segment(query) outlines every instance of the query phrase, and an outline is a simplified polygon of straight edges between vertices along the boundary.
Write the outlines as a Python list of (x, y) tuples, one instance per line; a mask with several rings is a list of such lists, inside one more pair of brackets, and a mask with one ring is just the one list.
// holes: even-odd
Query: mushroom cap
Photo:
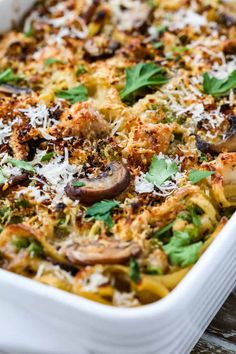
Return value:
[(78, 179), (74, 182), (82, 182), (85, 186), (79, 187), (73, 186), (73, 182), (69, 184), (65, 187), (65, 191), (68, 197), (74, 200), (80, 200), (80, 202), (88, 205), (106, 199), (111, 199), (115, 197), (125, 190), (128, 186), (130, 182), (130, 175), (129, 171), (125, 165), (118, 161), (114, 161), (107, 166), (107, 171), (101, 175), (95, 178), (84, 178)]
[(218, 143), (214, 144), (206, 142), (197, 135), (196, 136), (196, 143), (197, 149), (205, 153), (218, 154), (218, 153), (226, 151), (231, 152), (235, 152), (236, 150), (236, 116), (231, 116), (229, 119), (231, 126), (224, 139)]
[[(11, 176), (7, 182), (8, 183), (8, 187), (4, 190), (7, 190), (14, 186), (20, 185), (24, 185), (25, 183), (29, 182), (29, 175), (26, 173), (22, 173), (21, 175)], [(0, 190), (2, 193), (2, 187), (6, 184), (4, 183), (0, 185)]]
[(8, 84), (1, 84), (0, 87), (0, 92), (8, 94), (13, 94), (17, 95), (24, 94), (28, 94), (32, 92), (32, 90), (30, 88), (20, 87)]
[(84, 265), (107, 264), (114, 264), (123, 263), (129, 260), (132, 256), (136, 257), (141, 253), (141, 249), (139, 245), (135, 242), (125, 242), (121, 241), (109, 240), (103, 239), (105, 240), (96, 241), (89, 243), (79, 244), (75, 244), (67, 248), (65, 251), (66, 256), (71, 263), (75, 264)]

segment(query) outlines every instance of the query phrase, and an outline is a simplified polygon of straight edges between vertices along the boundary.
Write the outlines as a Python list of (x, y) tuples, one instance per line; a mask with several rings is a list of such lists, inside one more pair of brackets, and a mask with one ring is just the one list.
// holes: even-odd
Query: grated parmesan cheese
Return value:
[(219, 79), (224, 79), (228, 77), (235, 69), (236, 71), (236, 56), (233, 60), (226, 62), (225, 62), (221, 65), (220, 66), (218, 62), (214, 62), (214, 63), (211, 70), (211, 75), (212, 75)]
[(12, 127), (16, 124), (20, 123), (20, 118), (18, 117), (17, 116), (14, 120), (7, 123), (4, 123), (2, 119), (0, 119), (0, 146), (1, 144), (5, 144), (9, 141), (8, 140), (12, 134)]
[(200, 27), (203, 26), (207, 25), (207, 20), (204, 16), (197, 13), (192, 9), (188, 9), (182, 8), (180, 10), (173, 14), (172, 13), (171, 19), (171, 23), (166, 23), (169, 27), (170, 30), (182, 29), (187, 26), (190, 26), (196, 29), (196, 30), (200, 30)]
[[(51, 118), (50, 119), (50, 114), (49, 110), (45, 104), (39, 104), (35, 107), (30, 106), (30, 107), (26, 109), (22, 109), (18, 110), (23, 113), (24, 113), (25, 116), (29, 118), (29, 122), (33, 128), (38, 128), (38, 129), (43, 137), (47, 140), (54, 140), (56, 139), (52, 135), (48, 134), (46, 130), (50, 127), (53, 126), (55, 127), (58, 123), (55, 119)], [(56, 110), (59, 106), (55, 106), (52, 110)]]

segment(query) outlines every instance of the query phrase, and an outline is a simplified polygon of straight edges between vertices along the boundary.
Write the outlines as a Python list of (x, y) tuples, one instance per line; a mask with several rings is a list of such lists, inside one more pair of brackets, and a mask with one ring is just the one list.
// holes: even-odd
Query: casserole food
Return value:
[(1, 69), (0, 73), (1, 109), (1, 171), (1, 226), (0, 247), (2, 268), (107, 305), (132, 307), (147, 304), (165, 297), (179, 282), (215, 238), (234, 211), (235, 199), (236, 124), (234, 90), (236, 86), (235, 18), (230, 5), (214, 3), (210, 6), (182, 1), (169, 5), (164, 0), (159, 3), (110, 1), (59, 1), (38, 2), (26, 18), (20, 30), (6, 33), (1, 40)]
[[(223, 226), (231, 214), (234, 203), (234, 108), (235, 68), (234, 43), (235, 33), (234, 18), (228, 5), (215, 3), (210, 5), (180, 2), (170, 6), (162, 0), (155, 10), (152, 5), (137, 1), (123, 4), (118, 1), (92, 3), (56, 2), (41, 3), (25, 22), (24, 33), (7, 33), (1, 41), (2, 170), (2, 222), (1, 247), (3, 268), (103, 303), (121, 306), (135, 306), (152, 302), (168, 294)], [(118, 353), (123, 347), (126, 352), (187, 352), (233, 285), (232, 269), (235, 264), (232, 256), (234, 251), (232, 219), (219, 239), (191, 272), (183, 284), (157, 306), (128, 313), (120, 309), (104, 314), (103, 308), (35, 284), (30, 285), (35, 299), (25, 289), (29, 281), (1, 272), (1, 292), (3, 300), (29, 307), (38, 298), (39, 306), (31, 312), (40, 319), (40, 312), (47, 312), (48, 323), (38, 327), (45, 336), (45, 351), (75, 352), (78, 340), (70, 341), (80, 328), (81, 335), (79, 342), (102, 353), (108, 352), (114, 344)], [(65, 319), (66, 329), (62, 343), (53, 339), (53, 328), (62, 331), (61, 322), (55, 323), (52, 317), (60, 314)], [(161, 338), (162, 329), (156, 322), (150, 325), (151, 313), (161, 321), (163, 328), (179, 325), (178, 330)], [(186, 308), (190, 309), (194, 327), (186, 312), (180, 313), (180, 294), (184, 295)], [(18, 348), (38, 348), (37, 343), (18, 344)], [(13, 282), (18, 282), (18, 299), (14, 298)], [(208, 308), (207, 297), (214, 290), (212, 306)], [(2, 341), (2, 348), (10, 347), (7, 335)], [(190, 322), (193, 333), (183, 330)], [(36, 338), (35, 323), (29, 331)], [(198, 284), (194, 292), (190, 287), (196, 280)], [(154, 340), (156, 329), (159, 333), (158, 343)], [(204, 265), (210, 280), (203, 276)], [(101, 318), (105, 325), (98, 331)], [(71, 329), (69, 322), (76, 325), (76, 331)], [(75, 315), (67, 311), (67, 306), (75, 311)], [(227, 253), (227, 264), (221, 264)], [(209, 39), (213, 44), (209, 53)]]

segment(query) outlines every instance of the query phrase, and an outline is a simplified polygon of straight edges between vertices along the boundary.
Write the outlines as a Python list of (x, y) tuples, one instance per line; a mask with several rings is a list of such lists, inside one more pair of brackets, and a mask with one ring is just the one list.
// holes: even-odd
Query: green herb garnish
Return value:
[(3, 174), (2, 170), (0, 170), (0, 184), (1, 184), (5, 183), (6, 179), (4, 175)]
[(163, 42), (159, 41), (160, 42), (153, 43), (153, 47), (156, 49), (158, 49), (162, 47), (163, 47)]
[(201, 220), (194, 207), (190, 207), (189, 209), (191, 217), (193, 224), (196, 228), (199, 228), (201, 225)]
[(11, 165), (19, 168), (29, 172), (36, 172), (35, 168), (29, 163), (25, 161), (21, 160), (12, 159), (8, 159), (8, 163), (12, 164)]
[(34, 30), (32, 26), (24, 33), (24, 36), (28, 38), (28, 37), (32, 37), (34, 34)]
[(157, 26), (155, 29), (158, 35), (164, 34), (168, 29), (169, 28), (165, 25), (159, 25), (161, 26)]
[(153, 235), (153, 237), (157, 237), (157, 238), (164, 235), (169, 231), (171, 230), (174, 224), (174, 222), (172, 222), (168, 224), (163, 227), (162, 227), (156, 231)]
[(93, 206), (87, 209), (85, 216), (94, 218), (96, 220), (101, 220), (110, 227), (114, 226), (113, 225), (113, 222), (111, 216), (111, 210), (119, 205), (119, 202), (115, 201), (113, 201), (105, 200), (94, 204)]
[(153, 156), (151, 164), (148, 172), (146, 175), (146, 179), (150, 182), (158, 186), (160, 186), (167, 180), (172, 176), (178, 172), (178, 167), (176, 163), (174, 162), (169, 162), (167, 161), (163, 158), (158, 158), (157, 156)]
[(77, 70), (76, 73), (77, 76), (81, 75), (87, 72), (87, 70), (85, 66), (84, 65), (80, 65)]
[(48, 152), (44, 155), (43, 155), (40, 161), (43, 162), (49, 161), (53, 156), (53, 152)]
[(199, 242), (191, 244), (192, 239), (189, 233), (185, 231), (174, 231), (174, 234), (170, 241), (167, 245), (163, 246), (163, 248), (165, 252), (169, 257), (170, 261), (172, 265), (178, 265), (182, 267), (186, 267), (190, 265), (195, 263), (198, 259), (199, 257), (199, 253), (202, 242)]
[(143, 88), (153, 86), (159, 86), (164, 84), (168, 82), (168, 79), (165, 74), (164, 70), (160, 67), (151, 62), (152, 63), (140, 63), (130, 68), (126, 69), (126, 84), (124, 89), (120, 93), (121, 100), (125, 100), (132, 94)]
[(195, 184), (204, 179), (216, 173), (214, 172), (216, 171), (209, 171), (197, 170), (194, 170), (190, 171), (190, 172), (188, 176), (189, 181), (190, 180), (192, 184)]
[(54, 58), (47, 58), (46, 60), (45, 58), (44, 64), (47, 66), (53, 65), (55, 63), (61, 64), (65, 64), (66, 63), (58, 59)]
[(227, 78), (223, 79), (217, 79), (217, 78), (206, 73), (203, 76), (203, 86), (204, 92), (213, 96), (221, 96), (227, 94), (231, 89), (235, 89), (236, 87), (236, 70), (234, 70)]
[(129, 274), (131, 279), (136, 283), (138, 283), (140, 281), (141, 277), (140, 269), (139, 265), (134, 257), (131, 257), (130, 261), (130, 265)]
[(85, 186), (85, 183), (80, 181), (73, 181), (72, 184), (72, 186), (77, 187), (81, 187)]
[(81, 102), (87, 100), (88, 98), (88, 92), (87, 88), (83, 85), (79, 85), (79, 86), (66, 90), (62, 90), (57, 92), (56, 95), (58, 97), (66, 100), (73, 104), (77, 102)]
[(9, 68), (4, 71), (0, 73), (0, 84), (3, 84), (11, 82), (16, 82), (20, 80), (20, 77), (16, 76), (13, 72), (12, 69)]

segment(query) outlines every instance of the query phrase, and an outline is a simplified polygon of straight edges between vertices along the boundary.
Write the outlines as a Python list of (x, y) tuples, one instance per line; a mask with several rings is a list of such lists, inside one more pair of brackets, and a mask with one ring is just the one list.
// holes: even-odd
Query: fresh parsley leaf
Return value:
[(163, 47), (163, 42), (159, 41), (160, 42), (153, 43), (153, 47), (156, 49), (158, 49), (162, 47)]
[(53, 152), (48, 152), (43, 156), (42, 157), (40, 161), (43, 162), (49, 161), (53, 156)]
[(112, 219), (110, 214), (111, 210), (119, 205), (119, 202), (115, 201), (113, 201), (106, 200), (94, 204), (93, 206), (87, 209), (85, 216), (89, 217), (93, 217), (96, 220), (103, 220), (105, 224), (106, 224), (110, 227), (114, 226), (113, 225)]
[(85, 66), (84, 65), (80, 65), (77, 70), (76, 73), (77, 76), (81, 75), (87, 72), (87, 70)]
[(80, 85), (71, 89), (58, 91), (56, 94), (57, 97), (67, 100), (71, 103), (73, 104), (77, 102), (81, 102), (87, 100), (88, 96), (88, 92), (87, 88), (83, 85)]
[(64, 62), (58, 59), (54, 58), (47, 58), (46, 60), (45, 58), (44, 64), (47, 66), (51, 65), (55, 63), (62, 64), (64, 64)]
[(189, 223), (193, 223), (193, 224), (196, 228), (198, 233), (198, 229), (201, 225), (201, 220), (199, 215), (199, 211), (196, 206), (190, 206), (192, 207), (188, 207), (187, 210), (181, 211), (177, 216), (178, 219), (181, 219), (186, 221)]
[(85, 186), (85, 183), (80, 181), (73, 181), (72, 184), (72, 186), (77, 187), (81, 187)]
[(130, 261), (130, 265), (129, 274), (131, 279), (136, 283), (138, 283), (140, 281), (141, 277), (140, 269), (139, 265), (134, 257), (131, 257)]
[(216, 77), (212, 76), (210, 77), (208, 73), (203, 74), (203, 86), (204, 92), (213, 96), (221, 96), (227, 94), (231, 89), (235, 89), (236, 87), (236, 70), (234, 70), (227, 78), (223, 79), (217, 79)]
[(148, 172), (146, 175), (146, 179), (150, 182), (158, 186), (160, 186), (167, 180), (172, 176), (178, 172), (178, 167), (176, 163), (174, 162), (168, 162), (163, 158), (158, 158), (157, 156), (153, 156), (151, 164)]
[(189, 208), (189, 209), (192, 221), (195, 227), (198, 228), (201, 226), (201, 220), (199, 216), (194, 208), (195, 207), (193, 207)]
[(4, 71), (0, 73), (0, 84), (3, 84), (11, 82), (17, 82), (20, 78), (13, 73), (12, 69), (9, 68)]
[(6, 179), (4, 175), (3, 174), (2, 170), (0, 170), (0, 184), (1, 184), (5, 183)]
[(21, 160), (12, 159), (8, 159), (8, 161), (11, 165), (19, 168), (29, 172), (36, 172), (35, 168), (29, 163), (25, 161)]
[(172, 222), (159, 229), (154, 233), (153, 237), (157, 237), (157, 238), (164, 235), (167, 232), (171, 230), (173, 225), (174, 225), (174, 222)]
[(192, 184), (196, 184), (197, 183), (203, 179), (204, 179), (216, 173), (214, 172), (216, 171), (209, 171), (197, 170), (194, 170), (190, 171), (190, 172), (188, 176), (189, 181), (190, 180)]
[(97, 215), (93, 217), (97, 220), (101, 220), (104, 221), (105, 224), (110, 228), (114, 226), (114, 224), (112, 218), (110, 214), (110, 212), (108, 212), (106, 213), (101, 215)]
[(31, 27), (28, 29), (29, 30), (25, 32), (24, 35), (24, 36), (28, 38), (28, 37), (32, 37), (34, 35), (34, 31), (33, 27)]
[(119, 205), (119, 202), (113, 200), (109, 201), (110, 200), (106, 200), (104, 201), (98, 202), (93, 205), (92, 207), (88, 208), (86, 212), (86, 216), (94, 216), (99, 214), (102, 215), (107, 213), (108, 212), (109, 212), (115, 207)]
[(120, 92), (120, 96), (122, 100), (126, 100), (130, 95), (145, 87), (155, 86), (159, 86), (164, 84), (168, 82), (168, 79), (165, 74), (163, 68), (159, 67), (152, 62), (150, 63), (140, 63), (130, 68), (126, 69), (126, 84), (124, 89)]
[(199, 256), (199, 251), (202, 244), (202, 242), (199, 242), (191, 244), (192, 239), (188, 232), (184, 231), (174, 231), (174, 234), (170, 241), (167, 245), (163, 246), (163, 248), (165, 252), (169, 257), (170, 261), (172, 265), (178, 265), (182, 267), (186, 267), (196, 262)]

